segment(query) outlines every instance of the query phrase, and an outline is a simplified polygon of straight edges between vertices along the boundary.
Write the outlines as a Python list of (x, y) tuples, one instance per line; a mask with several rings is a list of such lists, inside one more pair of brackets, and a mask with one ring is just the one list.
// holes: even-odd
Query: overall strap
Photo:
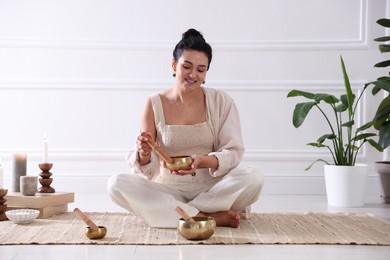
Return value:
[(156, 126), (159, 125), (165, 126), (165, 120), (163, 108), (160, 95), (158, 94), (156, 95), (151, 96), (152, 107), (154, 112), (154, 118)]

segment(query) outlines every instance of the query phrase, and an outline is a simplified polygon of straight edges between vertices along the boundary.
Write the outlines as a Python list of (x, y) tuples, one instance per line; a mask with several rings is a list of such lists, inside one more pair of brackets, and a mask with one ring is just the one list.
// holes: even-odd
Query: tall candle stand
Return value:
[(50, 171), (53, 165), (52, 163), (41, 163), (40, 165), (39, 163), (39, 168), (43, 171), (39, 174), (42, 178), (39, 179), (39, 181), (42, 186), (38, 191), (40, 193), (55, 193), (55, 189), (49, 185), (52, 183), (53, 179), (52, 177), (51, 179), (52, 174)]
[(7, 209), (7, 204), (4, 203), (8, 200), (4, 199), (8, 191), (7, 189), (0, 189), (0, 221), (3, 221), (8, 220), (8, 219), (5, 214), (5, 212)]

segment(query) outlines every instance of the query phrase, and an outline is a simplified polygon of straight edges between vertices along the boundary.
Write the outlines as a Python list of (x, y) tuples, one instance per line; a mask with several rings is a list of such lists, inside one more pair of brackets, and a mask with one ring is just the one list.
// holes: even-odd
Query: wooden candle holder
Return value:
[(7, 194), (8, 190), (6, 189), (0, 189), (0, 221), (3, 221), (8, 220), (8, 219), (5, 214), (5, 212), (7, 209), (7, 204), (4, 203), (8, 200), (4, 199), (4, 198)]
[(55, 189), (54, 188), (50, 186), (53, 180), (53, 178), (51, 178), (52, 174), (50, 171), (53, 165), (52, 163), (41, 163), (40, 165), (39, 163), (39, 168), (43, 171), (39, 174), (42, 178), (39, 179), (39, 181), (42, 186), (42, 187), (38, 189), (38, 192), (41, 193), (55, 193)]

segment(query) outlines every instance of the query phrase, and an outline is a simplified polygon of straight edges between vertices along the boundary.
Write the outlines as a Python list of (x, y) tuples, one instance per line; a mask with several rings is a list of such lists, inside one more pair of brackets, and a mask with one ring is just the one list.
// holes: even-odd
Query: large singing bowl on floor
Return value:
[(179, 220), (178, 226), (177, 228), (179, 233), (185, 238), (191, 240), (204, 240), (210, 238), (214, 233), (216, 225), (214, 218), (210, 217), (191, 217), (195, 220), (193, 221), (186, 221), (182, 219)]

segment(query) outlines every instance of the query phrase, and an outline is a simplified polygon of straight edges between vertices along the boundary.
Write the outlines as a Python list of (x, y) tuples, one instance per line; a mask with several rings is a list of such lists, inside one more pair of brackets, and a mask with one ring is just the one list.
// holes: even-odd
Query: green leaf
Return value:
[(384, 150), (382, 146), (373, 140), (372, 139), (368, 139), (370, 140), (367, 140), (370, 145), (380, 152), (384, 152), (382, 151)]
[(381, 53), (385, 53), (390, 51), (390, 45), (384, 44), (380, 44), (379, 47), (379, 51), (380, 49)]
[(335, 139), (336, 137), (336, 135), (334, 134), (326, 134), (322, 136), (317, 140), (317, 142), (322, 144), (326, 139)]
[(350, 127), (354, 125), (354, 120), (351, 120), (351, 121), (344, 123), (340, 126), (344, 127)]
[(363, 134), (357, 135), (356, 137), (351, 140), (353, 140), (357, 141), (366, 139), (367, 138), (372, 137), (377, 135), (373, 133), (365, 133)]
[[(348, 96), (345, 94), (344, 94), (340, 96), (340, 99), (343, 104), (348, 107), (349, 106), (348, 101)], [(351, 104), (352, 106), (355, 100), (355, 94), (352, 93), (352, 104)]]
[(332, 95), (323, 93), (318, 93), (316, 94), (314, 99), (319, 103), (321, 101), (323, 101), (329, 104), (334, 104), (340, 101), (339, 100), (339, 99)]
[(365, 130), (369, 128), (374, 125), (374, 121), (370, 121), (372, 122), (369, 122), (363, 125), (358, 128), (357, 128), (356, 132), (364, 131)]
[(382, 78), (376, 79), (378, 80), (374, 82), (374, 84), (375, 86), (388, 92), (390, 92), (390, 81), (387, 76), (386, 78)]
[(387, 120), (389, 120), (390, 112), (390, 95), (383, 99), (382, 101), (378, 107), (376, 114), (373, 121), (374, 121), (374, 128), (378, 130), (380, 129), (383, 123)]
[(386, 119), (389, 119), (390, 113), (390, 107), (385, 107), (387, 108), (384, 108), (381, 112), (376, 115), (374, 119), (379, 120), (384, 119), (388, 118)]
[(390, 77), (386, 76), (382, 76), (384, 77), (379, 77), (377, 80), (383, 81), (389, 83), (390, 83)]
[(380, 137), (378, 142), (380, 146), (384, 149), (385, 149), (390, 146), (390, 122), (386, 123), (388, 124), (384, 124), (380, 130), (379, 135)]
[(384, 60), (386, 61), (380, 62), (374, 65), (374, 67), (385, 67), (390, 66), (390, 60)]
[(329, 165), (330, 164), (326, 161), (322, 159), (317, 159), (317, 160), (310, 164), (305, 170), (306, 171), (311, 169), (314, 164), (321, 161)]
[(298, 103), (295, 107), (293, 114), (293, 125), (297, 128), (301, 126), (305, 119), (308, 114), (312, 108), (314, 106), (318, 103), (314, 102), (307, 102), (305, 103)]
[(294, 97), (301, 96), (309, 99), (313, 99), (314, 101), (315, 95), (316, 94), (312, 93), (298, 90), (293, 90), (288, 93), (287, 97)]
[(372, 90), (372, 95), (375, 95), (382, 89), (380, 88), (375, 85), (377, 81), (372, 81), (374, 82), (370, 82), (365, 84), (365, 88), (372, 84), (374, 85), (373, 89)]
[(340, 96), (340, 99), (343, 105), (346, 105), (344, 106), (348, 107), (348, 103), (347, 96), (348, 95), (344, 94)]
[(375, 95), (382, 89), (380, 88), (379, 87), (375, 85), (372, 90), (372, 94)]
[(390, 28), (390, 19), (384, 18), (377, 20), (377, 23), (382, 26), (385, 27)]
[(342, 69), (344, 79), (344, 83), (347, 97), (347, 105), (350, 117), (352, 116), (353, 112), (352, 103), (353, 105), (353, 95), (348, 76), (345, 66), (342, 56), (340, 56)]
[(390, 116), (390, 97), (389, 95), (386, 99), (382, 100), (382, 102), (378, 108), (376, 115), (374, 118), (375, 121), (380, 120), (384, 118), (386, 118)]
[(320, 143), (309, 143), (306, 145), (316, 147), (318, 148), (327, 147), (327, 146)]
[(349, 108), (347, 106), (341, 103), (340, 105), (336, 106), (336, 112), (343, 112), (347, 110)]
[(347, 144), (346, 147), (355, 152), (359, 150), (359, 147), (355, 146), (356, 145)]
[(385, 42), (390, 40), (390, 36), (385, 36), (383, 37), (375, 38), (374, 41), (381, 42)]

